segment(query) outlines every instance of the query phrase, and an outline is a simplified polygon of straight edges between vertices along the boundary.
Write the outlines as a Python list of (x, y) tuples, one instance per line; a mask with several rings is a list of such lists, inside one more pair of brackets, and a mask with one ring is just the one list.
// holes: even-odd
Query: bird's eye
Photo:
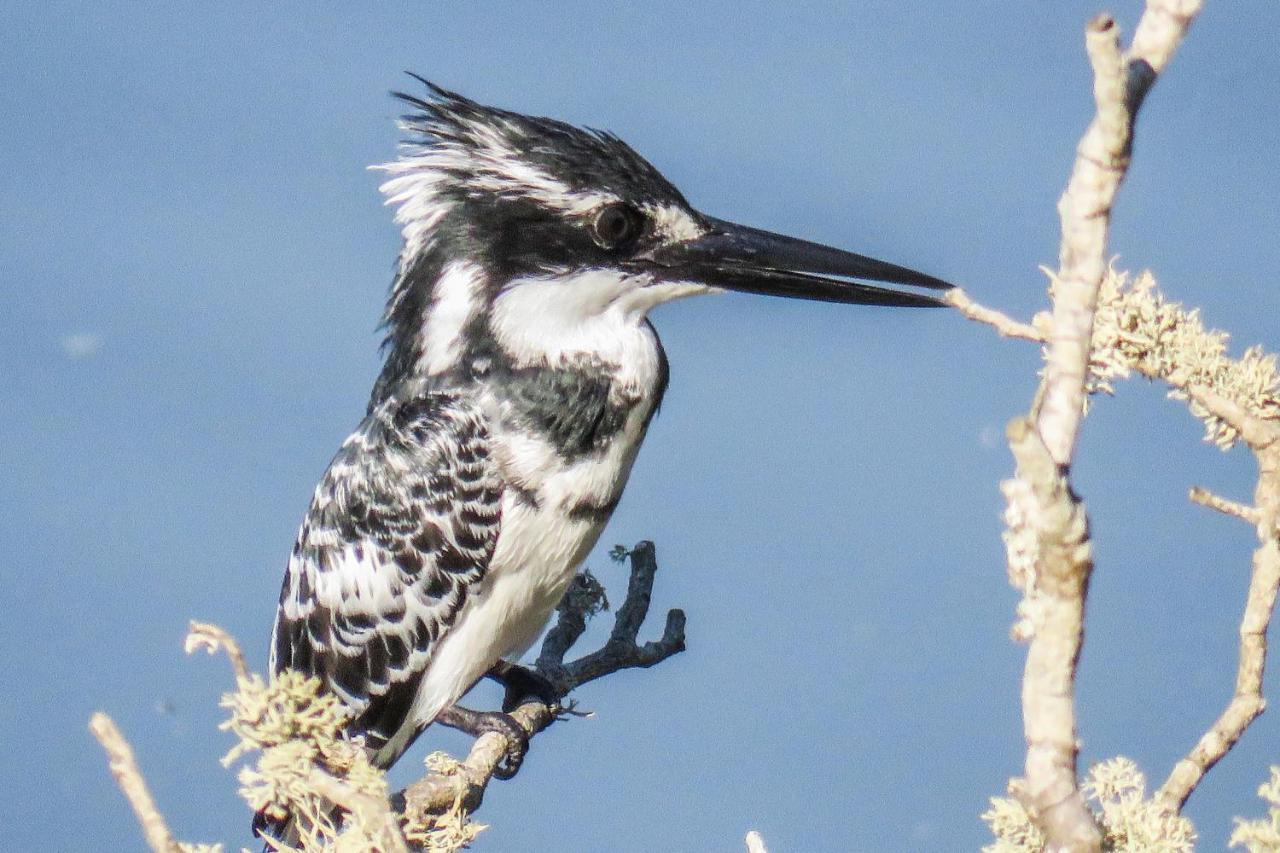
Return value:
[(643, 227), (643, 216), (631, 206), (621, 203), (615, 203), (603, 207), (596, 216), (591, 225), (592, 234), (596, 243), (605, 249), (616, 249), (630, 242), (639, 235)]

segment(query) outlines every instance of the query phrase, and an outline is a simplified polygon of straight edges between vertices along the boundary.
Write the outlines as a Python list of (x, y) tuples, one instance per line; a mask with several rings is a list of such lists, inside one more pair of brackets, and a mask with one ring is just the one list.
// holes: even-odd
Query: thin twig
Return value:
[(198, 650), (203, 650), (211, 656), (220, 650), (226, 653), (234, 669), (237, 681), (243, 681), (248, 679), (250, 672), (239, 644), (232, 635), (217, 625), (190, 620), (189, 631), (184, 643), (184, 652), (189, 655)]
[(1255, 492), (1255, 507), (1240, 507), (1244, 513), (1253, 517), (1260, 545), (1254, 552), (1248, 594), (1239, 630), (1239, 649), (1236, 681), (1233, 695), (1227, 706), (1186, 757), (1177, 763), (1156, 796), (1170, 811), (1179, 811), (1208, 771), (1237, 743), (1249, 726), (1265, 709), (1262, 685), (1267, 653), (1267, 632), (1280, 588), (1280, 530), (1276, 527), (1280, 517), (1280, 444), (1273, 441), (1257, 452), (1260, 472)]
[(999, 334), (1004, 337), (1021, 339), (1043, 343), (1046, 336), (1033, 325), (1020, 322), (1011, 318), (997, 310), (988, 308), (974, 301), (966, 292), (959, 288), (954, 288), (946, 293), (943, 299), (957, 309), (968, 319), (988, 325), (996, 329)]
[(1220, 496), (1202, 487), (1194, 486), (1189, 491), (1188, 496), (1191, 501), (1205, 507), (1242, 520), (1254, 525), (1258, 524), (1259, 514), (1256, 508)]
[(180, 849), (153, 798), (137, 764), (132, 748), (109, 716), (101, 712), (95, 712), (90, 719), (89, 728), (107, 753), (110, 771), (130, 804), (141, 827), (148, 846), (155, 853), (179, 853)]
[(626, 668), (650, 667), (685, 649), (685, 616), (682, 610), (673, 609), (668, 612), (661, 639), (641, 645), (637, 643), (638, 632), (648, 612), (652, 587), (657, 570), (656, 553), (653, 542), (638, 543), (630, 553), (631, 570), (626, 598), (617, 612), (614, 628), (608, 641), (602, 648), (562, 667), (572, 688)]

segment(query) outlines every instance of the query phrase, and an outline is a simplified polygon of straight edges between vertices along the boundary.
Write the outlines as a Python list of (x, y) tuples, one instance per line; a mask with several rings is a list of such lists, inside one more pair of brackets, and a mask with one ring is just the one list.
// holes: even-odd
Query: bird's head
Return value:
[(596, 320), (638, 324), (655, 305), (685, 296), (729, 290), (838, 302), (902, 306), (934, 306), (942, 303), (928, 293), (869, 285), (866, 280), (940, 290), (951, 286), (923, 273), (841, 250), (719, 220), (696, 211), (666, 177), (613, 134), (485, 106), (418, 78), (428, 89), (423, 96), (395, 93), (414, 110), (400, 120), (406, 136), (399, 159), (378, 167), (389, 175), (381, 187), (402, 229), (404, 244), (385, 319), (392, 358), (404, 362), (399, 368), (429, 375), (455, 369), (470, 340), (489, 337), (517, 358), (545, 354), (548, 338), (586, 334)]

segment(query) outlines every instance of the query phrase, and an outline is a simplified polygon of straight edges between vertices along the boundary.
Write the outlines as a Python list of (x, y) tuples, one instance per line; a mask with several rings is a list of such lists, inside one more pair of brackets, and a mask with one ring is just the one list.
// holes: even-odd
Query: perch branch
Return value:
[(1062, 232), (1059, 269), (1055, 277), (1052, 338), (1046, 373), (1044, 397), (1036, 425), (1055, 460), (1061, 465), (1069, 465), (1083, 412), (1084, 395), (1097, 294), (1106, 268), (1106, 247), (1112, 205), (1128, 168), (1136, 114), (1147, 94), (1169, 62), (1202, 5), (1202, 0), (1149, 0), (1128, 53), (1122, 56), (1119, 49), (1119, 29), (1114, 19), (1104, 14), (1092, 20), (1086, 28), (1086, 48), (1094, 71), (1096, 116), (1079, 143), (1073, 172), (1059, 204)]
[(107, 754), (111, 773), (130, 804), (141, 827), (148, 846), (155, 853), (180, 853), (180, 848), (155, 802), (137, 764), (132, 748), (109, 716), (101, 712), (95, 712), (91, 717), (89, 727)]
[[(559, 608), (557, 622), (547, 634), (535, 669), (552, 683), (561, 699), (583, 684), (624, 669), (652, 666), (685, 649), (685, 616), (681, 610), (669, 610), (661, 639), (639, 645), (636, 638), (649, 609), (657, 566), (655, 546), (647, 541), (637, 544), (629, 556), (631, 570), (626, 598), (617, 612), (611, 636), (601, 649), (566, 664), (563, 658), (585, 630), (594, 601), (591, 595), (575, 595), (572, 587)], [(405, 816), (440, 815), (460, 801), (465, 810), (472, 813), (480, 804), (487, 786), (508, 748), (506, 736), (488, 732), (477, 739), (455, 774), (432, 772), (404, 790)], [(535, 699), (527, 699), (510, 714), (532, 738), (556, 720), (562, 709)]]

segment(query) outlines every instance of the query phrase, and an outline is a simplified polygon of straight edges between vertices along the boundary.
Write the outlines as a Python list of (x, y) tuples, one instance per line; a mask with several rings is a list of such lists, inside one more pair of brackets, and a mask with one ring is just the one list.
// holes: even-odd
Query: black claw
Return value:
[(507, 752), (495, 768), (493, 776), (506, 781), (515, 776), (522, 764), (529, 748), (529, 735), (521, 725), (507, 713), (477, 711), (455, 704), (436, 717), (435, 722), (464, 732), (477, 738), (486, 733), (495, 732), (504, 736), (508, 742)]
[(559, 705), (562, 695), (555, 685), (546, 677), (536, 670), (500, 659), (485, 675), (505, 686), (503, 705), (503, 711), (512, 712), (526, 697), (534, 697), (548, 706), (558, 715)]

